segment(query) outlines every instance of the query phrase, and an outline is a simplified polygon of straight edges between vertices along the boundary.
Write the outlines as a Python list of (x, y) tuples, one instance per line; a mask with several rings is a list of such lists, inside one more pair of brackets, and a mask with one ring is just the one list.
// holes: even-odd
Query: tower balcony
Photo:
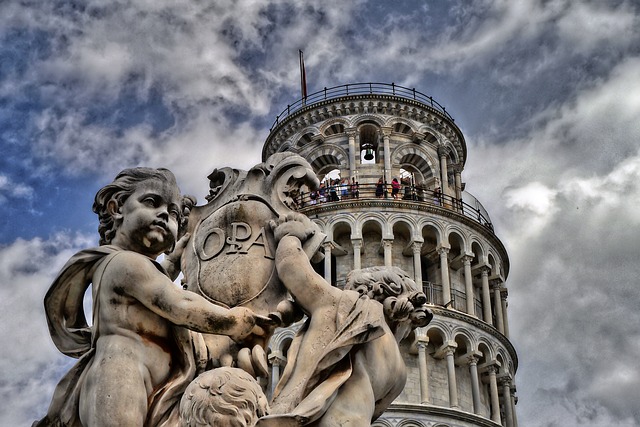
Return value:
[(465, 221), (470, 221), (493, 233), (493, 225), (486, 210), (474, 196), (467, 192), (463, 192), (461, 199), (433, 190), (427, 190), (412, 184), (403, 186), (394, 198), (391, 185), (361, 184), (355, 190), (350, 186), (345, 190), (339, 185), (334, 187), (328, 186), (312, 192), (302, 192), (295, 200), (294, 209), (309, 216), (317, 213), (359, 207), (401, 208), (418, 211), (428, 211), (445, 216), (454, 215)]

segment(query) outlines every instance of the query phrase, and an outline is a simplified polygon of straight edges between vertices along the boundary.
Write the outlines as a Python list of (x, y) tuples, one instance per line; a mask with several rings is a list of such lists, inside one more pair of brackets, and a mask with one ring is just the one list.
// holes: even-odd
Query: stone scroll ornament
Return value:
[[(312, 191), (319, 187), (319, 180), (306, 160), (294, 153), (278, 153), (247, 171), (229, 168), (216, 169), (209, 175), (210, 189), (206, 205), (193, 207), (189, 220), (191, 239), (183, 254), (182, 267), (185, 288), (203, 296), (214, 304), (227, 308), (242, 306), (261, 314), (276, 317), (279, 325), (289, 324), (302, 316), (287, 299), (288, 292), (277, 276), (275, 261), (276, 243), (272, 230), (266, 225), (271, 221), (293, 213), (303, 190)], [(208, 364), (210, 368), (237, 366), (257, 377), (268, 377), (265, 349), (270, 337), (269, 333), (260, 337), (256, 336), (241, 343), (236, 343), (227, 336), (203, 334), (208, 351)], [(309, 258), (323, 256), (316, 251), (326, 237), (314, 223), (314, 236), (305, 243), (305, 252)]]

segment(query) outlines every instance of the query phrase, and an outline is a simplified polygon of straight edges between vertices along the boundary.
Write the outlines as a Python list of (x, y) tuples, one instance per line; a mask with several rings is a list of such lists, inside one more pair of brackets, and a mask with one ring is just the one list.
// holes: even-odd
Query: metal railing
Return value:
[[(467, 310), (466, 303), (467, 297), (465, 293), (455, 289), (451, 289), (451, 301), (443, 301), (443, 293), (442, 286), (428, 281), (423, 281), (423, 291), (426, 295), (428, 304), (443, 306), (447, 305), (447, 302), (453, 308), (461, 312), (466, 312)], [(484, 321), (482, 301), (474, 296), (474, 304), (475, 316)]]
[(368, 184), (360, 184), (356, 187), (349, 185), (338, 185), (323, 187), (313, 192), (303, 192), (295, 198), (293, 208), (299, 210), (325, 204), (348, 201), (379, 199), (405, 201), (441, 207), (449, 209), (475, 221), (493, 232), (493, 226), (480, 204), (473, 206), (460, 199), (432, 190), (426, 190), (414, 185), (402, 185), (395, 195), (390, 185)]
[(440, 112), (454, 123), (453, 117), (446, 111), (445, 107), (440, 104), (431, 97), (412, 88), (403, 87), (394, 83), (371, 83), (357, 83), (349, 84), (328, 88), (318, 91), (298, 100), (291, 104), (278, 115), (270, 129), (270, 133), (286, 118), (305, 107), (316, 103), (345, 96), (374, 94), (379, 95), (392, 95), (416, 101), (435, 109)]

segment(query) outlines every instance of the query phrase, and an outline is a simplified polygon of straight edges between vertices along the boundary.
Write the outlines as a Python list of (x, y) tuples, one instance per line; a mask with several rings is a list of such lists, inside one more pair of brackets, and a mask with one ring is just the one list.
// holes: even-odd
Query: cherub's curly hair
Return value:
[(385, 315), (388, 321), (392, 323), (410, 318), (415, 327), (426, 326), (432, 317), (425, 306), (426, 296), (405, 271), (397, 267), (370, 267), (365, 269), (353, 270), (348, 274), (345, 289), (354, 290), (366, 296), (383, 304)]
[[(136, 185), (142, 182), (152, 179), (156, 179), (162, 181), (167, 181), (177, 187), (176, 179), (172, 172), (167, 169), (161, 168), (156, 169), (143, 167), (137, 167), (123, 170), (116, 176), (115, 180), (98, 191), (95, 197), (92, 209), (99, 216), (99, 225), (98, 229), (100, 236), (100, 245), (110, 244), (115, 234), (117, 226), (112, 215), (108, 211), (107, 206), (109, 201), (113, 200), (121, 207), (129, 196), (135, 192)], [(182, 203), (182, 207), (179, 222), (181, 231), (186, 225), (186, 219), (191, 208), (195, 205), (196, 201), (193, 196), (183, 196)]]
[(244, 371), (237, 368), (223, 367), (208, 371), (200, 375), (187, 387), (180, 403), (180, 427), (222, 426), (233, 427), (253, 427), (259, 418), (267, 414), (268, 408), (267, 400), (261, 388), (254, 378)]

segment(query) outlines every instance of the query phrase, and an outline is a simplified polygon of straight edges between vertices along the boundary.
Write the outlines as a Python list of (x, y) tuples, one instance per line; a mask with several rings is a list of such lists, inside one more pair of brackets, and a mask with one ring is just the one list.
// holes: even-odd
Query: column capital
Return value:
[(450, 249), (450, 248), (442, 246), (441, 246), (437, 248), (437, 252), (442, 256), (443, 254), (446, 255), (449, 253)]
[(383, 239), (382, 240), (381, 244), (386, 248), (392, 247), (394, 240), (392, 239), (385, 239), (387, 238)]
[(444, 343), (435, 351), (434, 356), (436, 358), (443, 358), (447, 356), (452, 355), (454, 354), (458, 344), (453, 341), (448, 341)]
[(506, 287), (502, 287), (500, 290), (501, 295), (501, 299), (506, 301), (508, 296), (508, 289)]
[(463, 170), (463, 166), (461, 164), (457, 163), (451, 166), (453, 170), (453, 172), (457, 174), (461, 174), (462, 170)]
[(412, 250), (414, 255), (420, 254), (422, 250), (422, 246), (424, 244), (421, 242), (415, 242), (415, 241), (411, 244), (411, 248)]
[(352, 127), (348, 128), (345, 128), (344, 132), (346, 133), (348, 137), (355, 137), (357, 133), (357, 132), (356, 128)]
[(388, 126), (382, 126), (384, 127), (380, 127), (383, 137), (388, 137), (390, 136), (393, 129), (392, 127)]
[(474, 257), (472, 254), (466, 254), (462, 256), (462, 260), (464, 264), (469, 264), (469, 266), (472, 260), (473, 262)]
[(502, 289), (501, 284), (502, 286), (502, 281), (500, 280), (490, 280), (489, 285), (490, 283), (490, 287), (493, 291)]
[(479, 267), (481, 275), (484, 277), (488, 277), (490, 272), (491, 272), (491, 267), (488, 265), (484, 265)]
[(283, 366), (286, 364), (287, 360), (284, 356), (281, 351), (277, 350), (270, 354), (268, 358), (269, 362), (274, 366)]
[(476, 350), (477, 351), (472, 351), (463, 355), (458, 357), (455, 361), (457, 366), (472, 365), (477, 365), (478, 360), (482, 357), (482, 353)]
[(351, 241), (353, 247), (362, 247), (363, 241), (363, 239), (361, 238), (352, 238)]
[(511, 385), (512, 379), (510, 374), (502, 374), (496, 377), (499, 385), (502, 387), (507, 387), (511, 388)]
[(333, 242), (331, 241), (326, 241), (322, 243), (322, 247), (326, 250), (327, 249), (331, 250), (335, 249), (335, 246)]
[(439, 145), (437, 148), (437, 152), (440, 158), (441, 157), (446, 157), (447, 153), (447, 152), (446, 148), (442, 145)]

